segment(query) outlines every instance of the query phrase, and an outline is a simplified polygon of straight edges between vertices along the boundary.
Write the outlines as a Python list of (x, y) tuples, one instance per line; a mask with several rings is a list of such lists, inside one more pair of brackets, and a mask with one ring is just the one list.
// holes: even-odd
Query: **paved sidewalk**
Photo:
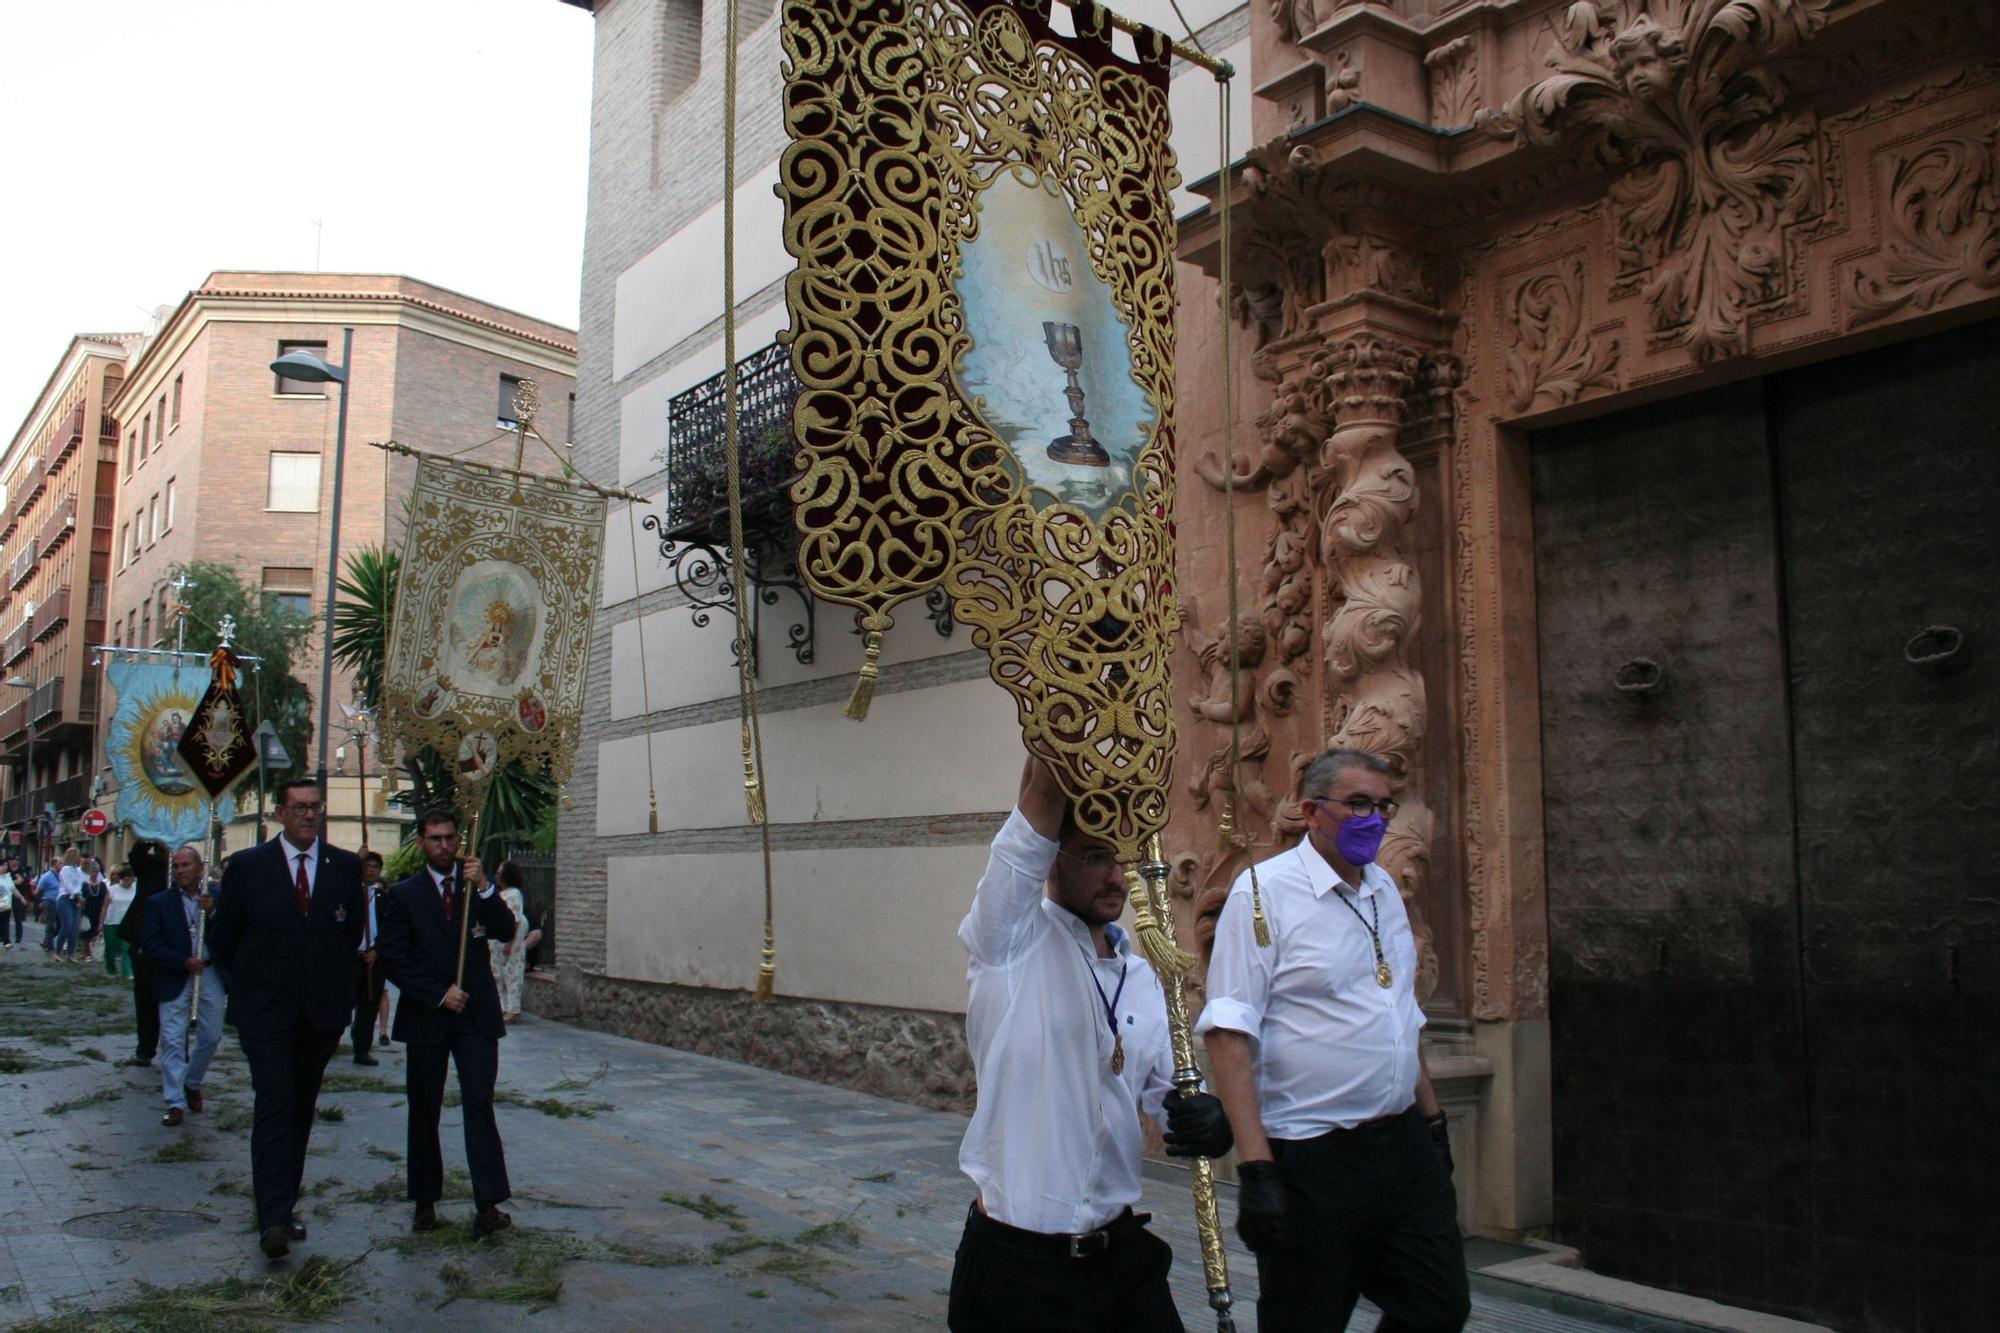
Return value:
[[(166, 1327), (267, 1327), (303, 1315), (336, 1325), (392, 1323), (400, 1330), (483, 1329), (521, 1318), (543, 1329), (926, 1329), (942, 1327), (953, 1251), (970, 1191), (954, 1164), (964, 1119), (528, 1017), (503, 1044), (500, 1120), (514, 1186), (515, 1231), (481, 1244), (459, 1230), (412, 1238), (401, 1177), (405, 1129), (400, 1048), (382, 1052), (379, 1069), (356, 1067), (345, 1045), (335, 1058), (307, 1173), (309, 1241), (276, 1265), (257, 1256), (248, 1196), (248, 1076), (232, 1035), (225, 1038), (207, 1084), (209, 1108), (176, 1131), (159, 1125), (158, 1072), (107, 1063), (130, 1054), (129, 993), (95, 970), (52, 963), (33, 945), (0, 956), (0, 1321), (50, 1332), (131, 1326), (144, 1316)], [(1475, 1277), (1474, 1329), (1667, 1329), (1670, 1325)], [(1190, 1329), (1211, 1329), (1183, 1172), (1154, 1166), (1146, 1203), (1176, 1253), (1176, 1292)], [(1240, 1329), (1254, 1329), (1254, 1266), (1232, 1245)], [(442, 1213), (461, 1220), (470, 1213), (462, 1171), (454, 1175)], [(446, 1110), (446, 1163), (463, 1162), (458, 1113)], [(330, 1274), (314, 1257), (354, 1266)]]

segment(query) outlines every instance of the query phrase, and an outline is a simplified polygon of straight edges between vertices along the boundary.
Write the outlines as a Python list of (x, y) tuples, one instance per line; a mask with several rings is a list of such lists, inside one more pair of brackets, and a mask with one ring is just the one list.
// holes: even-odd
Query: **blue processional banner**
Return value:
[[(117, 696), (117, 706), (107, 728), (106, 754), (120, 787), (116, 817), (138, 838), (157, 839), (171, 848), (188, 842), (205, 843), (209, 834), (210, 806), (208, 795), (179, 753), (182, 738), (212, 679), (208, 665), (175, 666), (114, 660), (107, 665), (107, 680)], [(226, 824), (235, 814), (235, 800), (227, 795), (219, 801), (214, 815)]]

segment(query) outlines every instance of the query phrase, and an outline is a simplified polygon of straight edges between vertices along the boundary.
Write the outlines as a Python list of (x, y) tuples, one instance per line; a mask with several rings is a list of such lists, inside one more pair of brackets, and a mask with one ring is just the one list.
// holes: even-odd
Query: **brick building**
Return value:
[[(0, 701), (0, 760), (8, 770), (8, 794), (1, 822), (10, 846), (28, 846), (30, 863), (40, 865), (51, 849), (79, 839), (74, 821), (92, 797), (101, 676), (87, 648), (102, 639), (110, 573), (118, 427), (110, 406), (121, 388), (127, 360), (141, 342), (138, 334), (80, 334), (75, 336), (0, 460), (0, 557), (6, 571), (0, 594), (0, 675), (10, 686)], [(28, 768), (32, 733), (33, 771)]]
[[(540, 392), (539, 432), (560, 449), (568, 442), (575, 360), (574, 332), (429, 284), (396, 275), (217, 271), (185, 297), (136, 360), (114, 407), (124, 425), (115, 466), (119, 483), (107, 641), (136, 646), (168, 646), (174, 571), (192, 560), (225, 562), (270, 601), (320, 621), (323, 617), (339, 386), (284, 380), (269, 368), (280, 353), (305, 348), (339, 364), (344, 328), (354, 329), (340, 535), (341, 563), (364, 545), (402, 545), (401, 498), (408, 490), (415, 462), (368, 446), (383, 440), (503, 465), (513, 465), (512, 400), (519, 380), (534, 380)], [(344, 766), (333, 757), (343, 742), (342, 712), (334, 707), (328, 745), (334, 842), (358, 847), (362, 780), (370, 784), (369, 818), (382, 818), (379, 756), (370, 745), (365, 776), (351, 745)], [(293, 669), (317, 694), (320, 634)], [(555, 471), (556, 458), (530, 440), (523, 466)], [(350, 682), (335, 674), (334, 704), (352, 702)], [(292, 756), (309, 773), (316, 756)]]

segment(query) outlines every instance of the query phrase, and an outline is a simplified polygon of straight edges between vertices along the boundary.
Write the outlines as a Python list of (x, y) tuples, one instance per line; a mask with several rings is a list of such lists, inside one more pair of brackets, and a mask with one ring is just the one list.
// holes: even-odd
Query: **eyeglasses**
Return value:
[(1081, 853), (1074, 853), (1058, 848), (1058, 855), (1064, 859), (1080, 864), (1087, 868), (1100, 871), (1119, 864), (1117, 854), (1113, 849), (1100, 847)]
[(322, 812), (324, 808), (324, 803), (303, 803), (295, 802), (290, 804), (288, 808), (297, 813), (304, 814), (313, 814)]
[(1385, 819), (1393, 819), (1400, 807), (1399, 802), (1392, 800), (1377, 801), (1361, 796), (1355, 796), (1344, 800), (1335, 800), (1331, 798), (1314, 798), (1322, 806), (1344, 806), (1353, 818), (1365, 818), (1375, 811), (1381, 813)]

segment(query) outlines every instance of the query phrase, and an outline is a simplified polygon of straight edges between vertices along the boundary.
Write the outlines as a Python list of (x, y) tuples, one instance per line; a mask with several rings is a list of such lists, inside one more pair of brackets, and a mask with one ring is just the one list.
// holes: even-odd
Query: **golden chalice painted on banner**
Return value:
[(1043, 321), (1044, 341), (1050, 356), (1066, 374), (1067, 384), (1064, 393), (1071, 415), (1069, 419), (1070, 433), (1055, 438), (1047, 447), (1047, 457), (1062, 463), (1098, 467), (1111, 467), (1110, 455), (1091, 435), (1089, 422), (1085, 415), (1086, 397), (1079, 380), (1083, 361), (1083, 341), (1081, 329), (1076, 324)]

